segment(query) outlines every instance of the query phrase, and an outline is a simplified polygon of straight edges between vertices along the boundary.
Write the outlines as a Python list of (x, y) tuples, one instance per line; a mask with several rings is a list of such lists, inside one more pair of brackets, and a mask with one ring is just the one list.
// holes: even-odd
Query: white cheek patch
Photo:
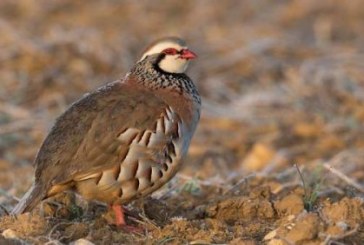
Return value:
[(189, 61), (185, 59), (181, 59), (177, 57), (180, 55), (166, 55), (166, 57), (162, 60), (160, 61), (159, 66), (163, 71), (171, 73), (184, 73), (186, 70), (188, 66)]

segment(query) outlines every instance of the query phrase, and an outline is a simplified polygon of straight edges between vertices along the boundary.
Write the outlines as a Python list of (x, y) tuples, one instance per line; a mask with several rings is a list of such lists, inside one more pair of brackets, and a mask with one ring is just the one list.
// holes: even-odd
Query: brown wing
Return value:
[(85, 96), (74, 104), (63, 114), (58, 119), (42, 145), (35, 161), (36, 169), (36, 181), (40, 181), (48, 186), (58, 184), (64, 183), (71, 180), (76, 175), (84, 174), (95, 172), (100, 169), (105, 169), (118, 163), (127, 150), (127, 142), (118, 141), (118, 136), (129, 128), (135, 128), (142, 131), (153, 127), (160, 116), (167, 107), (165, 103), (151, 92), (127, 83), (115, 82)]

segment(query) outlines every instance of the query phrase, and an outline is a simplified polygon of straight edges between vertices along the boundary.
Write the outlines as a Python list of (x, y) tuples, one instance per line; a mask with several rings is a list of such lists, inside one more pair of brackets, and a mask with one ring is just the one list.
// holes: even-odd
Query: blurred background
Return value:
[(328, 163), (350, 179), (351, 185), (334, 175), (326, 176), (328, 171), (319, 173), (330, 181), (325, 190), (329, 192), (339, 188), (340, 195), (363, 196), (364, 166), (364, 1), (316, 0), (296, 1), (292, 0), (180, 1), (120, 1), (26, 0), (12, 1), (2, 0), (0, 4), (0, 189), (2, 194), (0, 202), (7, 207), (14, 205), (13, 196), (21, 196), (31, 183), (33, 176), (32, 162), (41, 143), (56, 118), (74, 101), (84, 94), (106, 83), (123, 77), (139, 57), (144, 47), (157, 38), (174, 35), (187, 39), (189, 47), (200, 56), (190, 67), (188, 73), (198, 87), (203, 98), (202, 119), (192, 143), (188, 159), (177, 179), (202, 181), (203, 185), (234, 186), (234, 179), (251, 174), (266, 176), (282, 173), (293, 173), (295, 183), (300, 180), (292, 164), (297, 163), (302, 169), (315, 169)]

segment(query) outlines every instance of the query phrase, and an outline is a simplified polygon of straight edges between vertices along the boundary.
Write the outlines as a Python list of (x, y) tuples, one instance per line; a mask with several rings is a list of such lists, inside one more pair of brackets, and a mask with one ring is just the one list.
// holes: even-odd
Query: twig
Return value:
[(7, 209), (0, 204), (0, 209), (4, 211), (6, 215), (9, 215), (9, 213)]
[(200, 185), (205, 186), (215, 186), (220, 188), (224, 188), (224, 183), (222, 181), (216, 180), (217, 181), (213, 180), (211, 182), (211, 178), (206, 180), (201, 180), (191, 176), (189, 176), (182, 174), (178, 174), (177, 177), (183, 180), (189, 181), (194, 180)]
[(52, 237), (53, 232), (58, 228), (63, 225), (70, 225), (73, 223), (71, 222), (63, 222), (56, 224), (50, 231), (47, 236), (47, 238), (51, 241), (53, 240)]
[(132, 217), (128, 217), (131, 218), (136, 222), (143, 225), (150, 225), (154, 227), (156, 229), (160, 229), (156, 223), (155, 223), (147, 217), (146, 216), (144, 213), (142, 214), (139, 213), (139, 217), (143, 218), (141, 219), (143, 220), (139, 220)]
[(335, 168), (331, 166), (327, 163), (324, 163), (323, 165), (325, 169), (329, 170), (332, 173), (350, 185), (354, 187), (361, 192), (363, 192), (364, 194), (364, 187), (354, 180), (350, 178), (343, 173), (338, 170)]
[(0, 194), (7, 197), (12, 199), (18, 202), (20, 201), (20, 198), (17, 197), (10, 194), (6, 191), (1, 188), (0, 189)]
[(335, 240), (339, 240), (354, 234), (358, 231), (359, 227), (359, 224), (357, 224), (354, 228), (341, 235), (327, 235), (323, 243), (320, 244), (324, 245), (329, 244), (330, 241)]
[(277, 194), (288, 188), (299, 186), (301, 184), (297, 181), (292, 182), (286, 183), (279, 185), (280, 186), (276, 188), (271, 190), (271, 191), (273, 194)]
[(251, 174), (241, 179), (235, 184), (228, 189), (223, 192), (223, 195), (225, 195), (232, 191), (241, 185), (241, 184), (246, 183), (247, 183), (248, 179), (249, 179), (256, 176), (256, 174), (252, 173), (254, 174)]

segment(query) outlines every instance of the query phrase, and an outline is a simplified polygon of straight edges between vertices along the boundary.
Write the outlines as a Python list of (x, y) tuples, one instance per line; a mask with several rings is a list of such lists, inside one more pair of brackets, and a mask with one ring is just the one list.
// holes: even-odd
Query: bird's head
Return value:
[(151, 44), (146, 50), (141, 57), (140, 61), (145, 59), (148, 56), (156, 54), (160, 54), (160, 59), (158, 59), (158, 63), (156, 65), (163, 71), (169, 73), (184, 73), (186, 70), (191, 59), (195, 59), (197, 56), (195, 53), (188, 49), (185, 42), (181, 39), (176, 37), (169, 37), (160, 39)]

